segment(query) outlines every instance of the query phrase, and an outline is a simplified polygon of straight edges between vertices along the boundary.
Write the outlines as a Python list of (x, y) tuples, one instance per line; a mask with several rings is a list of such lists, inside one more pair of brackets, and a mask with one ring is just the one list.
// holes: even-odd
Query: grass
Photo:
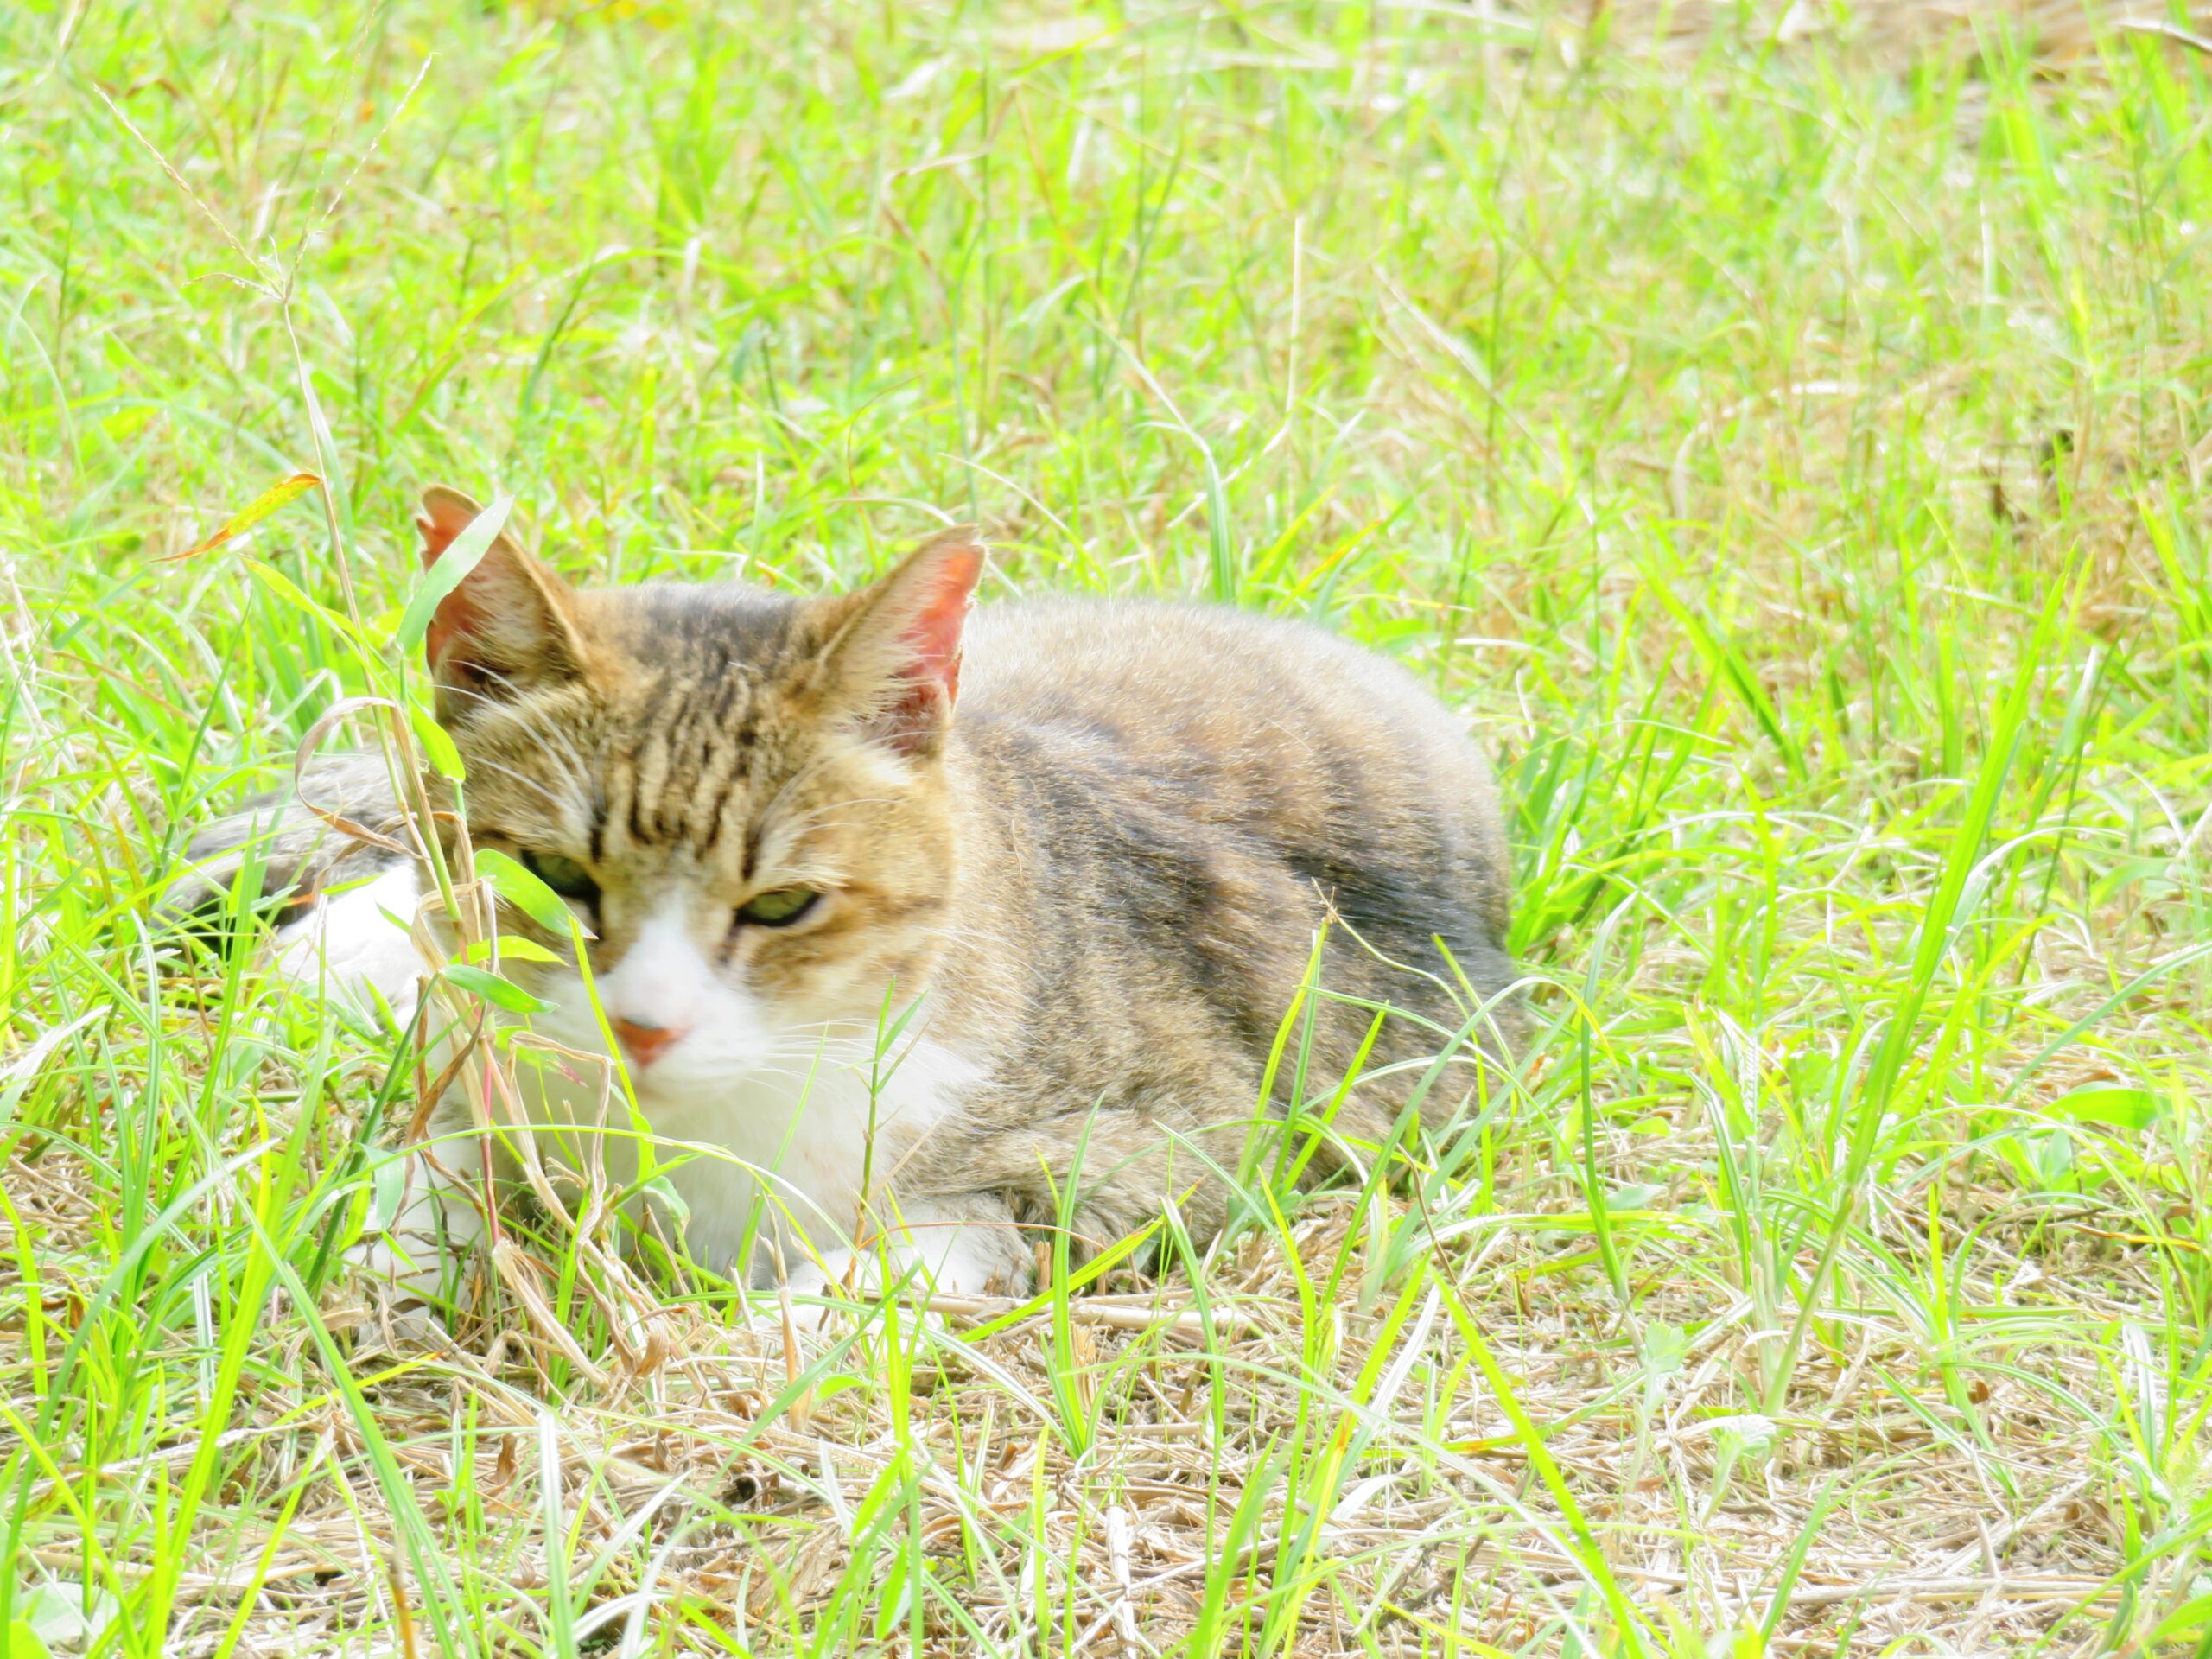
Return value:
[[(124, 1655), (2207, 1653), (2210, 1650), (2212, 1135), (2212, 592), (2206, 63), (2144, 34), (2094, 34), (2055, 75), (1991, 20), (1980, 51), (1883, 52), (1887, 11), (1787, 47), (1746, 17), (1662, 48), (1447, 6), (1014, 8), (22, 5), (0, 12), (0, 551), (6, 828), (0, 862), (0, 1625), (6, 1652)], [(391, 1333), (334, 1264), (419, 1087), (403, 1039), (263, 979), (243, 946), (181, 981), (156, 957), (148, 909), (196, 819), (271, 779), (339, 698), (422, 690), (389, 645), (410, 592), (410, 494), (429, 480), (509, 493), (550, 557), (594, 579), (731, 575), (809, 588), (865, 572), (949, 514), (992, 527), (994, 588), (1178, 593), (1319, 617), (1427, 673), (1501, 756), (1519, 863), (1518, 937), (1546, 1028), (1511, 1087), (1364, 1188), (1255, 1179), (1249, 1224), (1163, 1269), (928, 1321), (893, 1297), (792, 1340), (697, 1274), (622, 1282), (591, 1240), (524, 1238), (541, 1309), (495, 1282), (445, 1344)], [(164, 563), (298, 472), (327, 483), (213, 551)]]

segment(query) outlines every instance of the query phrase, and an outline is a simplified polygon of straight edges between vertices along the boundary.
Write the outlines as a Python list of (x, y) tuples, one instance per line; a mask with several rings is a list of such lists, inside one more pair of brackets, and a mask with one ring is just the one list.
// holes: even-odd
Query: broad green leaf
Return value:
[(673, 1225), (673, 1230), (680, 1234), (690, 1219), (690, 1208), (665, 1174), (658, 1174), (643, 1183), (643, 1190), (655, 1206)]
[[(562, 960), (556, 954), (532, 940), (517, 935), (502, 935), (497, 942), (499, 954), (504, 959), (550, 963), (557, 963)], [(492, 951), (491, 942), (479, 940), (467, 946), (461, 959), (467, 963), (480, 963), (488, 959)]]
[(1645, 1326), (1643, 1332), (1642, 1350), (1647, 1377), (1662, 1377), (1676, 1374), (1682, 1370), (1689, 1351), (1688, 1338), (1680, 1327), (1662, 1321), (1654, 1321)]
[(497, 892), (550, 932), (572, 937), (580, 931), (586, 938), (595, 937), (582, 925), (565, 901), (533, 874), (512, 857), (494, 849), (478, 849), (474, 858), (478, 872), (491, 880)]
[(2050, 1111), (2076, 1119), (2102, 1123), (2127, 1129), (2139, 1129), (2146, 1127), (2165, 1113), (2166, 1103), (2159, 1096), (2144, 1089), (2113, 1086), (2091, 1086), (2074, 1090), (2050, 1103)]
[(510, 981), (483, 968), (462, 964), (449, 964), (444, 971), (448, 982), (507, 1011), (519, 1014), (550, 1012), (556, 1005), (537, 997)]
[(465, 780), (465, 769), (461, 758), (453, 740), (429, 713), (410, 704), (408, 710), (410, 724), (433, 768), (442, 776), (458, 782)]
[(365, 654), (375, 657), (376, 650), (357, 633), (348, 619), (315, 600), (283, 573), (267, 563), (249, 556), (242, 560), (247, 569), (261, 582), (285, 601), (327, 626)]

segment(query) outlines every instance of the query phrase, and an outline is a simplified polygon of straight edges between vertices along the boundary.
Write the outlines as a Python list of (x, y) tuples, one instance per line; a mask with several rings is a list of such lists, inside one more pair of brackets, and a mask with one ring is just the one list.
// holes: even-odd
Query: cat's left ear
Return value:
[[(582, 671), (583, 648), (575, 618), (574, 592), (557, 573), (534, 558), (503, 529), (470, 572), (440, 602), (424, 636), (425, 658), (440, 687), (440, 715), (463, 715), (482, 702), (508, 699), (531, 684), (575, 677)], [(482, 511), (474, 500), (459, 491), (435, 486), (424, 493), (418, 524), (424, 569), (432, 567)]]
[(963, 626), (984, 564), (985, 550), (973, 528), (963, 527), (943, 533), (912, 554), (880, 582), (837, 603), (841, 614), (823, 654), (830, 694), (869, 735), (905, 754), (923, 759), (940, 752), (958, 689)]

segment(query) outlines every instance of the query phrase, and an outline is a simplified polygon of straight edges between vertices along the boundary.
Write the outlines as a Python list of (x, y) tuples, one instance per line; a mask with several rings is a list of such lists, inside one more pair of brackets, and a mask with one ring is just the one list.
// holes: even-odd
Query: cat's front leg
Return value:
[[(486, 1229), (479, 1199), (464, 1187), (482, 1160), (461, 1096), (450, 1093), (432, 1115), (432, 1140), (419, 1147), (380, 1149), (367, 1225), (345, 1258), (360, 1283), (383, 1290), (400, 1307), (432, 1311), (461, 1302), (467, 1274), (478, 1262)], [(429, 968), (408, 928), (420, 901), (423, 884), (416, 864), (391, 863), (365, 881), (315, 897), (303, 916), (277, 930), (271, 971), (310, 990), (368, 1012), (380, 1000), (403, 1024), (413, 1017)], [(425, 1060), (432, 1072), (442, 1071), (454, 1052), (449, 1037), (433, 1038)], [(493, 1160), (504, 1172), (511, 1160), (500, 1154)]]

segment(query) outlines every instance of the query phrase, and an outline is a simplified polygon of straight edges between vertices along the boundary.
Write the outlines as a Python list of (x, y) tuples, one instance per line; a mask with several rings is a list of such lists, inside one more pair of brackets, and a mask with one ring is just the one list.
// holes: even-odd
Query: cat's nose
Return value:
[(640, 1068), (650, 1065), (688, 1033), (689, 1027), (655, 1025), (617, 1018), (612, 1020), (613, 1029), (634, 1064)]

